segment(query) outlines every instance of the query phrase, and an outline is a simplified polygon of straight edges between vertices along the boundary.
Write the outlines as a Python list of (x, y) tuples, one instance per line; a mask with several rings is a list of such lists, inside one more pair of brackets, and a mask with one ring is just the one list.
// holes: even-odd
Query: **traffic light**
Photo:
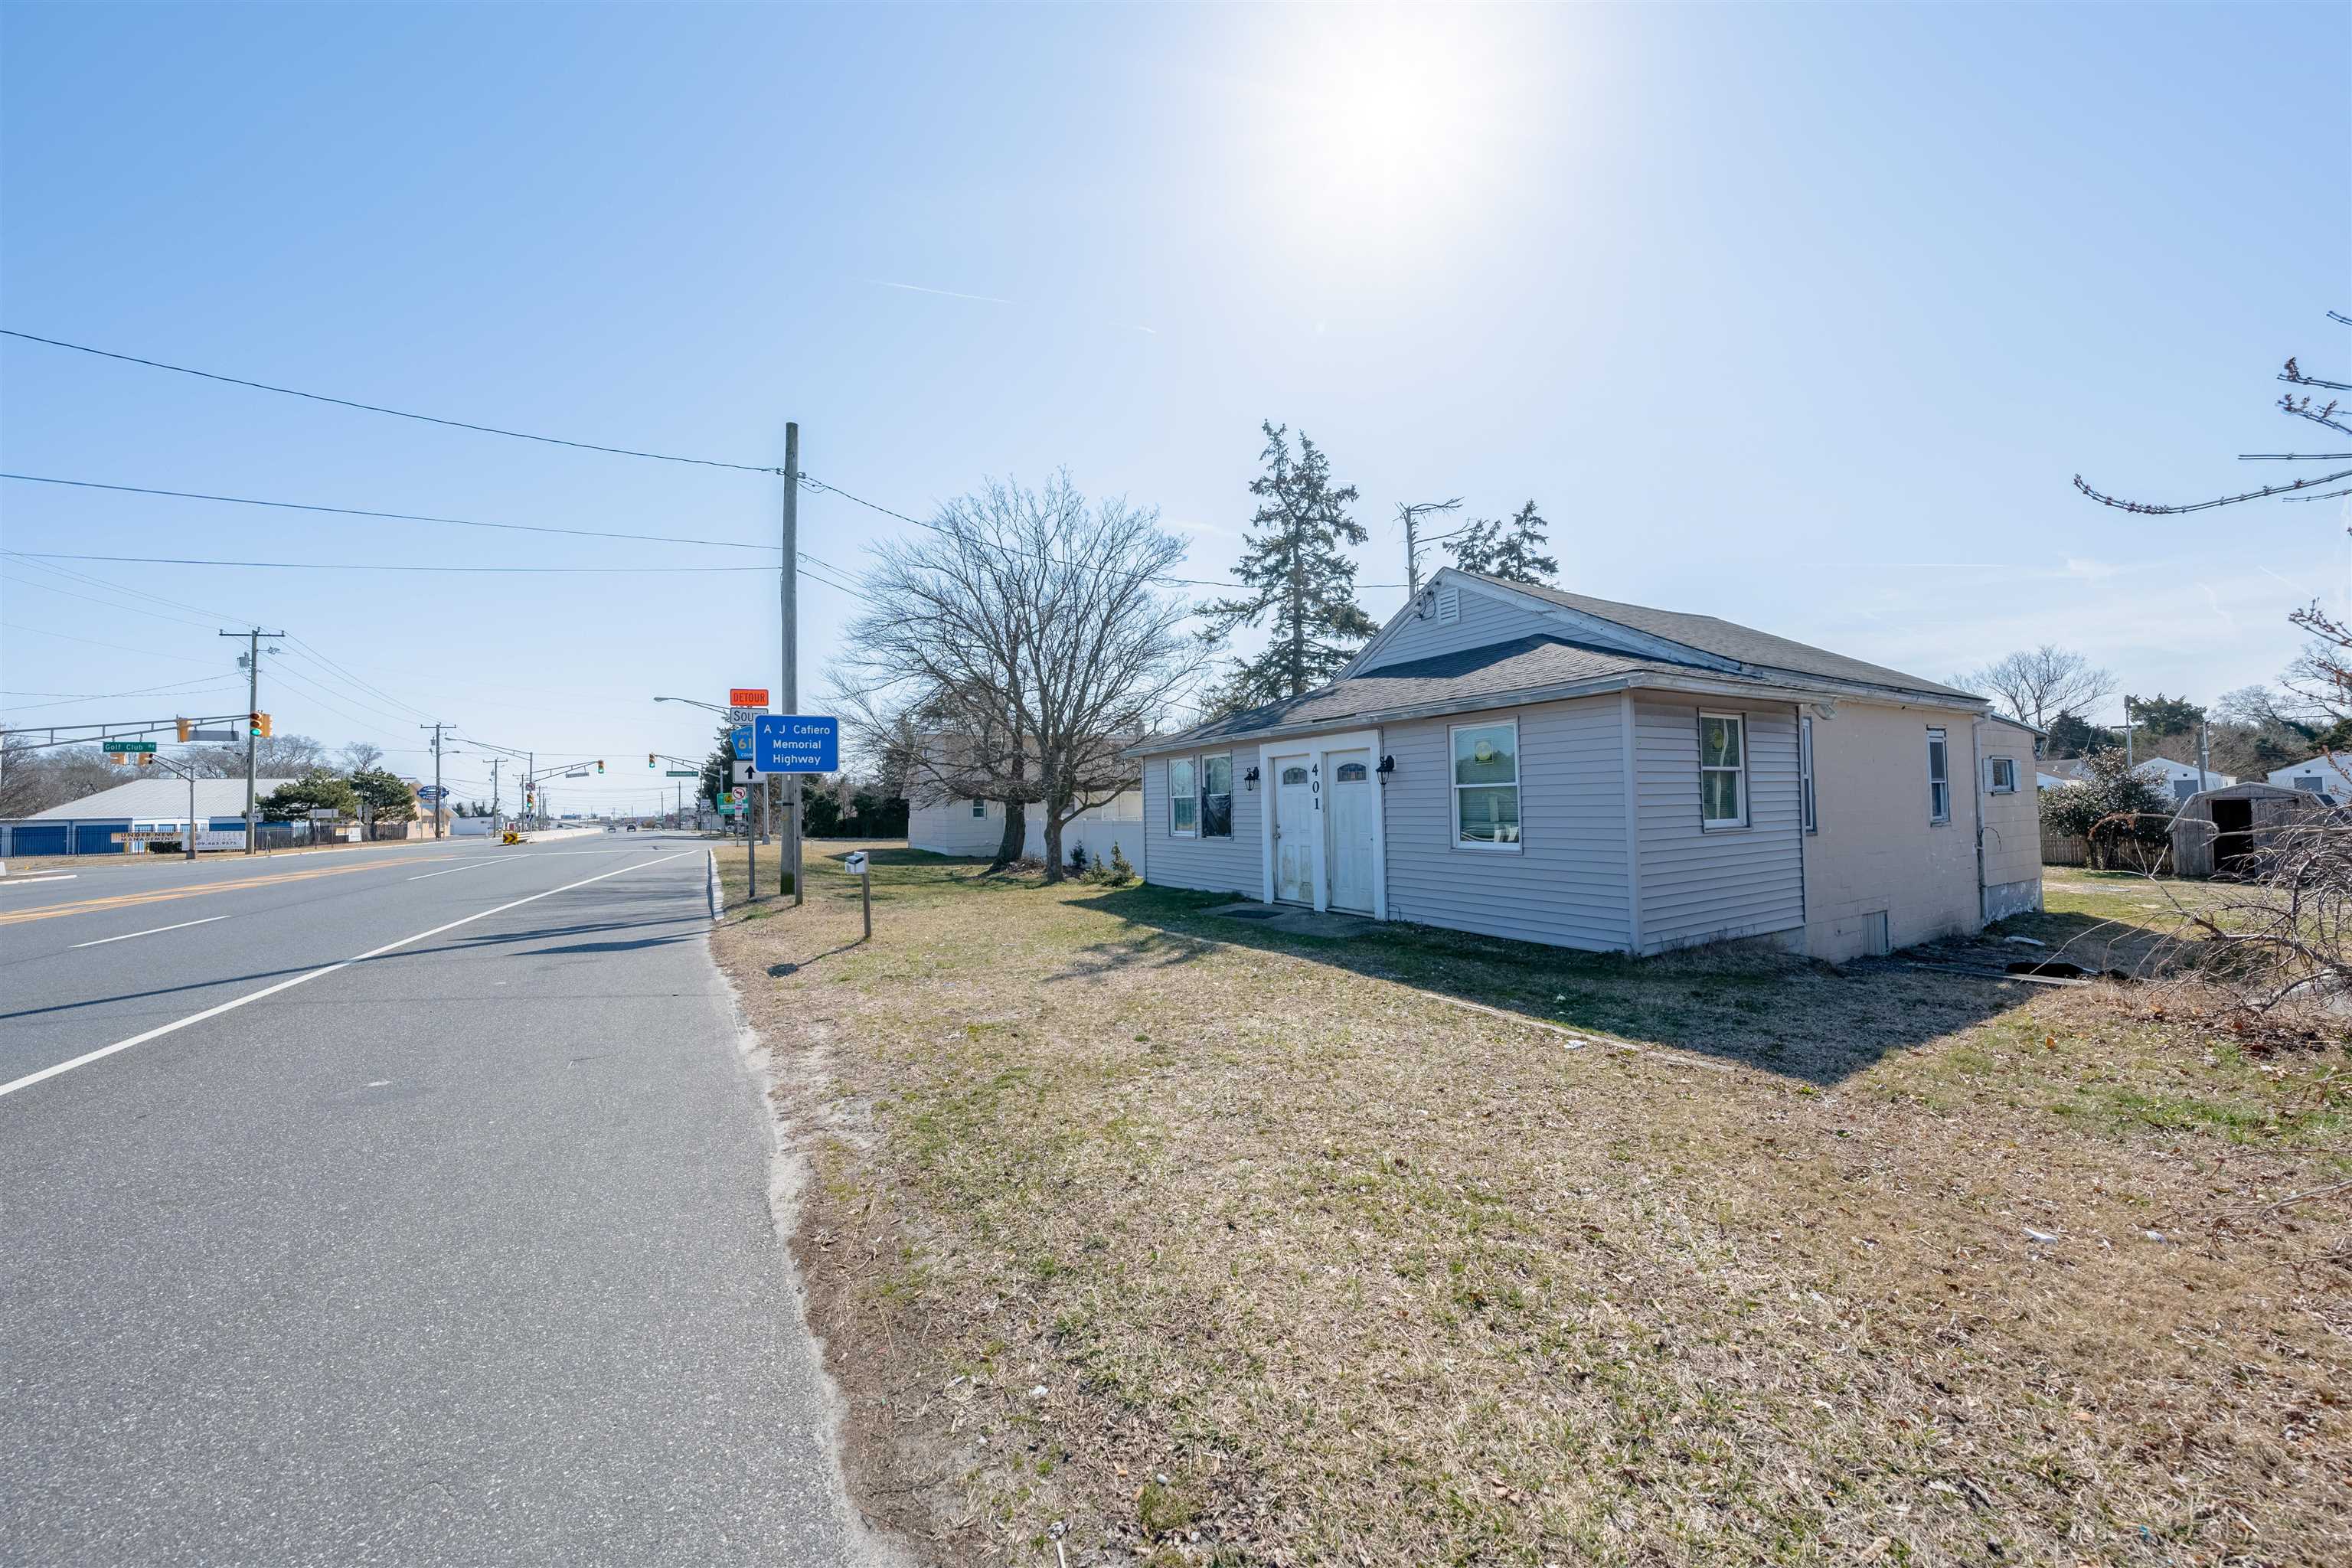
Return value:
[(259, 724), (258, 733), (262, 737), (267, 738), (271, 736), (273, 732), (271, 715), (266, 711), (258, 715)]
[(248, 713), (248, 737), (257, 738), (265, 734), (265, 716), (257, 710)]
[(597, 773), (602, 774), (605, 772), (605, 763), (601, 758), (595, 762), (595, 767)]
[(649, 769), (653, 769), (656, 767), (656, 754), (649, 752), (647, 760), (647, 765)]
[(177, 718), (175, 721), (178, 741), (184, 743), (189, 741), (192, 728), (192, 721), (184, 718)]

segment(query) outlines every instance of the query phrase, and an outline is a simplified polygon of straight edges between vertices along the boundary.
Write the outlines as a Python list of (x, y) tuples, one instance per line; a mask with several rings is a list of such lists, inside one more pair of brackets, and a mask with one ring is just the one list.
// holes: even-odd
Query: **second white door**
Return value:
[(1373, 912), (1374, 814), (1377, 805), (1369, 751), (1327, 752), (1323, 759), (1325, 776), (1326, 861), (1328, 883), (1328, 908), (1367, 914)]

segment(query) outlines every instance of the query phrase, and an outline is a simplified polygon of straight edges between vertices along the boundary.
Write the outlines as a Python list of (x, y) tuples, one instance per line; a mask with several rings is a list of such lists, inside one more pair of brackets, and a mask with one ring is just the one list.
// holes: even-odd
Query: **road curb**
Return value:
[(707, 885), (707, 898), (709, 919), (716, 921), (721, 919), (723, 907), (719, 874), (716, 864), (715, 848), (706, 850), (708, 869)]

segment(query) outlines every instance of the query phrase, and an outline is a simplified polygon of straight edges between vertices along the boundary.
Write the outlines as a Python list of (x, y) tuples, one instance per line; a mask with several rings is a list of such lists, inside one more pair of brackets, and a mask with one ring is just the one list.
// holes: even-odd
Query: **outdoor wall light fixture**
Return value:
[(1255, 766), (1250, 766), (1244, 775), (1244, 782), (1247, 789), (1253, 793), (1255, 789), (1260, 778), (1260, 769)]
[(1382, 776), (1382, 781), (1385, 782), (1385, 777), (1395, 771), (1395, 760), (1392, 754), (1382, 755), (1377, 769), (1378, 773)]

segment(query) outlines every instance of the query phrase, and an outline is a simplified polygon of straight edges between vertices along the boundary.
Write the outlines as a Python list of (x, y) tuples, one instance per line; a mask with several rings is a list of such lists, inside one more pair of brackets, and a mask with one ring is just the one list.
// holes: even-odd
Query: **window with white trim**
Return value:
[(1748, 824), (1748, 793), (1746, 785), (1745, 716), (1720, 712), (1702, 712), (1699, 716), (1699, 775), (1703, 828), (1745, 827)]
[(1192, 758), (1173, 758), (1168, 763), (1170, 831), (1173, 837), (1189, 837), (1197, 836), (1200, 801), (1196, 793), (1197, 770)]
[(1931, 823), (1944, 823), (1950, 821), (1951, 810), (1950, 786), (1948, 781), (1948, 750), (1947, 731), (1939, 727), (1927, 730), (1928, 773)]
[(986, 813), (986, 804), (984, 800), (976, 798), (971, 802), (972, 818), (985, 818)]
[(1800, 737), (1800, 772), (1801, 826), (1804, 833), (1816, 833), (1818, 829), (1816, 807), (1813, 731), (1813, 718), (1809, 715), (1801, 718)]
[(1989, 759), (1988, 764), (1989, 775), (1988, 791), (1992, 794), (2016, 793), (2018, 786), (2017, 766), (2014, 760), (2008, 757), (1998, 756)]
[(1200, 761), (1201, 777), (1200, 832), (1202, 837), (1231, 837), (1233, 834), (1233, 764), (1231, 753), (1203, 756)]
[(1517, 721), (1513, 720), (1497, 723), (1455, 726), (1450, 729), (1456, 847), (1516, 851), (1520, 845), (1520, 800)]

